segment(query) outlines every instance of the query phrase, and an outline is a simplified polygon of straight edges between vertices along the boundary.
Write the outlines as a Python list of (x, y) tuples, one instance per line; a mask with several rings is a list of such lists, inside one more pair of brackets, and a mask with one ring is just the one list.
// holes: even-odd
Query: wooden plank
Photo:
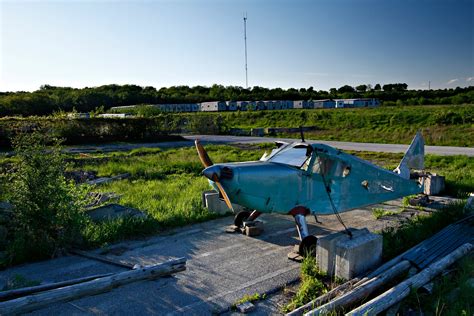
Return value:
[(72, 254), (80, 256), (109, 264), (121, 267), (123, 268), (132, 269), (134, 268), (134, 265), (129, 263), (125, 263), (102, 255), (98, 255), (93, 253), (80, 250), (76, 249), (73, 249), (69, 251)]
[(374, 315), (378, 314), (407, 297), (410, 293), (412, 289), (417, 289), (427, 283), (433, 278), (455, 262), (467, 254), (474, 249), (473, 245), (469, 243), (466, 243), (455, 250), (448, 255), (434, 263), (419, 273), (404, 281), (375, 298), (345, 315)]
[(102, 274), (96, 275), (80, 278), (58, 282), (29, 287), (22, 288), (5, 291), (0, 292), (0, 301), (4, 301), (9, 300), (31, 294), (44, 291), (71, 285), (89, 281), (99, 278), (109, 276), (114, 273), (108, 273), (106, 274)]
[(171, 274), (177, 272), (186, 270), (186, 258), (180, 258), (155, 265), (133, 270), (121, 272), (110, 276), (104, 277), (81, 283), (52, 290), (31, 295), (0, 303), (0, 315), (4, 315), (17, 314), (29, 312), (37, 309), (42, 308), (54, 303), (70, 301), (82, 297), (97, 294), (108, 291), (113, 288), (122, 285), (142, 280), (148, 280)]
[(394, 266), (380, 275), (371, 279), (362, 285), (327, 303), (305, 314), (306, 315), (323, 315), (333, 312), (331, 311), (342, 309), (352, 305), (366, 298), (371, 294), (382, 286), (390, 282), (401, 274), (407, 271), (411, 266), (408, 261), (404, 260)]

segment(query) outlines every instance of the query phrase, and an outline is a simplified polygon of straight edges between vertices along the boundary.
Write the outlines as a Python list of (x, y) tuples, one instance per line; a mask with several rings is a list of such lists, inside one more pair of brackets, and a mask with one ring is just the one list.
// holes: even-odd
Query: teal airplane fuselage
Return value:
[[(217, 164), (206, 168), (203, 173), (211, 179), (211, 174), (217, 174), (231, 202), (238, 204), (263, 213), (280, 213), (287, 214), (296, 207), (302, 206), (310, 210), (311, 214), (322, 215), (347, 211), (360, 207), (422, 192), (424, 187), (417, 181), (404, 178), (394, 172), (379, 167), (371, 163), (324, 144), (295, 143), (291, 144), (284, 143), (267, 157), (263, 158), (259, 161)], [(217, 189), (214, 182), (210, 180), (211, 185)]]

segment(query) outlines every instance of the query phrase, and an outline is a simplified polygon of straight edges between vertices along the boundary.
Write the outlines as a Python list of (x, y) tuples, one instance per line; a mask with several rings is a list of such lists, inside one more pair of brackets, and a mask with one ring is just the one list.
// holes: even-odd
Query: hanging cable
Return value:
[[(323, 168), (321, 168), (321, 163), (320, 165), (320, 172), (327, 195), (334, 213), (339, 222), (341, 223), (344, 228), (347, 235), (352, 239), (352, 233), (347, 227), (343, 221), (340, 215), (335, 206), (330, 193), (331, 193), (331, 191), (328, 183), (327, 183), (323, 172), (324, 172)], [(319, 155), (318, 158), (320, 158)]]

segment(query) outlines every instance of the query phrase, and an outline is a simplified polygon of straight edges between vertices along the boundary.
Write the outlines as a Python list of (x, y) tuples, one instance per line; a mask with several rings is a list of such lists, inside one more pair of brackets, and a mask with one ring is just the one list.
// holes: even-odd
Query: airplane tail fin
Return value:
[(402, 178), (409, 179), (410, 177), (410, 169), (423, 170), (424, 168), (424, 140), (420, 132), (418, 131), (397, 168), (393, 171), (399, 174)]

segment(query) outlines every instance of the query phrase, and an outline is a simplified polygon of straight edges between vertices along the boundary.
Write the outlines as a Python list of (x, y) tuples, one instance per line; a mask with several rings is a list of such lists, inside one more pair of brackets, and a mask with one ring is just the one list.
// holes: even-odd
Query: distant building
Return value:
[(343, 108), (346, 106), (344, 106), (345, 104), (344, 99), (337, 99), (339, 100), (335, 100), (335, 108)]
[(380, 104), (379, 100), (374, 98), (357, 98), (353, 99), (340, 99), (336, 100), (336, 102), (340, 101), (344, 104), (342, 107), (352, 108), (363, 107), (372, 107), (379, 106)]
[(196, 103), (192, 103), (191, 106), (191, 112), (198, 112), (200, 109), (200, 105)]
[(123, 118), (132, 117), (134, 116), (130, 113), (106, 113), (102, 114), (99, 114), (98, 117), (105, 118)]
[(330, 99), (324, 99), (320, 100), (317, 100), (313, 101), (314, 105), (314, 108), (335, 108), (336, 104), (336, 103), (334, 100)]
[(296, 101), (293, 101), (293, 108), (296, 109), (300, 109), (307, 108), (307, 101), (305, 100), (300, 100)]
[(121, 106), (111, 107), (110, 110), (119, 110), (128, 109), (132, 109), (136, 107), (136, 105), (130, 105), (128, 106)]
[(202, 102), (201, 105), (201, 111), (205, 111), (207, 112), (212, 111), (225, 111), (227, 106), (225, 101), (212, 101), (210, 102)]
[(282, 107), (282, 109), (293, 109), (294, 105), (293, 106), (293, 101), (287, 100), (283, 100), (285, 101), (281, 101)]
[(247, 101), (237, 101), (237, 109), (241, 111), (247, 111), (248, 103)]
[(237, 102), (235, 101), (228, 101), (227, 104), (227, 110), (230, 111), (236, 111), (237, 109)]
[(263, 101), (265, 105), (265, 109), (268, 110), (272, 110), (276, 109), (274, 107), (274, 101)]
[(247, 109), (253, 111), (257, 109), (257, 105), (256, 101), (249, 101), (247, 104)]
[(257, 101), (256, 104), (256, 110), (266, 110), (266, 105), (264, 101)]
[(90, 113), (70, 113), (66, 116), (69, 118), (82, 119), (89, 119), (90, 117)]
[(277, 101), (273, 101), (273, 108), (276, 110), (281, 110), (282, 108), (282, 102), (279, 100), (275, 100)]

